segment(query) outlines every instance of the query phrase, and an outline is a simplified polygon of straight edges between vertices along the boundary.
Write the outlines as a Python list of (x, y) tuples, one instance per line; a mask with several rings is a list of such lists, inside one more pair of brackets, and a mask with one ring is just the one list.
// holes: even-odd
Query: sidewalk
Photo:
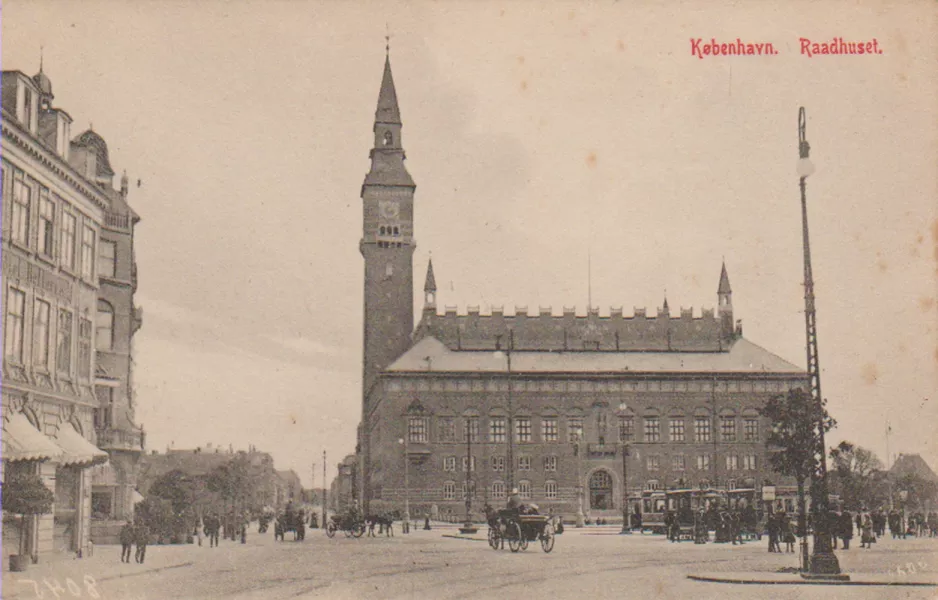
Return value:
[(894, 574), (882, 573), (849, 573), (849, 580), (824, 580), (804, 579), (798, 573), (758, 572), (723, 572), (719, 573), (704, 573), (687, 575), (688, 578), (696, 581), (737, 584), (768, 584), (791, 585), (842, 585), (865, 586), (895, 586), (938, 587), (938, 577), (932, 576), (915, 575), (903, 577)]
[(95, 546), (93, 556), (79, 559), (70, 554), (49, 557), (37, 564), (31, 564), (25, 572), (14, 573), (4, 569), (2, 580), (3, 598), (36, 598), (48, 594), (55, 598), (52, 588), (58, 588), (61, 597), (75, 595), (77, 589), (84, 594), (98, 582), (193, 566), (199, 546), (188, 545), (148, 545), (144, 564), (120, 562), (121, 547), (117, 545)]

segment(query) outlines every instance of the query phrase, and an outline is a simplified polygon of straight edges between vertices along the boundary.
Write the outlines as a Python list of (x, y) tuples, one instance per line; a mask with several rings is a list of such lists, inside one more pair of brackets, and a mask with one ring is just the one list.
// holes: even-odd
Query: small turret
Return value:
[(425, 296), (424, 310), (429, 310), (431, 309), (435, 311), (436, 307), (436, 300), (435, 296), (437, 289), (432, 264), (432, 257), (428, 262), (428, 266), (424, 288)]
[(120, 189), (121, 196), (125, 198), (127, 197), (129, 188), (129, 180), (127, 175), (126, 170), (124, 170), (121, 178)]
[(732, 292), (724, 260), (722, 266), (718, 290), (718, 314), (721, 321), (721, 332), (723, 337), (728, 338), (734, 336), (734, 326), (732, 300)]

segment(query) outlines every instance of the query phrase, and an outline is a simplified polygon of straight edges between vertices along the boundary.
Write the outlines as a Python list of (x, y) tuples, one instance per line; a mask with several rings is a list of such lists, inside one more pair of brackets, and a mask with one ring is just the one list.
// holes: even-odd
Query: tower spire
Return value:
[(669, 313), (669, 306), (667, 298), (667, 294), (666, 287), (664, 291), (663, 312), (665, 313)]
[(728, 294), (732, 293), (724, 259), (722, 265), (720, 279), (718, 289), (718, 295), (724, 294)]
[(388, 42), (386, 58), (375, 118), (376, 123), (401, 125), (401, 120), (396, 93), (389, 57), (389, 44)]
[(431, 257), (428, 262), (428, 265), (424, 289), (425, 295), (425, 299), (424, 310), (435, 310), (436, 306), (436, 292), (437, 290)]

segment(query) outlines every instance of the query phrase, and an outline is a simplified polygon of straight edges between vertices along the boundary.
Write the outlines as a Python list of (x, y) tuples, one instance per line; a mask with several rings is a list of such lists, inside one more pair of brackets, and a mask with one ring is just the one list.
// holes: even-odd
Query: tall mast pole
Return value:
[(323, 483), (322, 506), (322, 527), (326, 528), (327, 510), (327, 503), (328, 493), (326, 485), (326, 473), (327, 467), (326, 450), (323, 450), (323, 472), (322, 477)]
[(824, 403), (821, 389), (814, 288), (810, 249), (806, 192), (806, 178), (814, 171), (809, 159), (810, 146), (806, 139), (806, 110), (801, 106), (798, 118), (799, 146), (799, 182), (801, 202), (804, 264), (804, 286), (807, 370), (814, 417), (812, 427), (816, 429), (816, 469), (812, 469), (811, 491), (812, 495), (812, 511), (814, 519), (814, 545), (810, 565), (810, 574), (815, 575), (829, 576), (841, 574), (839, 563), (832, 550), (830, 534), (831, 525), (828, 521), (829, 507), (824, 430)]

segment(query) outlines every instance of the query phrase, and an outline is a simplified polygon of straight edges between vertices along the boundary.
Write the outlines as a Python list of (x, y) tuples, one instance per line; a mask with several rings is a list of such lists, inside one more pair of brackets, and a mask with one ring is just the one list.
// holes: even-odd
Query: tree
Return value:
[[(766, 440), (770, 464), (774, 471), (782, 475), (794, 477), (798, 486), (799, 522), (799, 535), (806, 536), (807, 524), (805, 497), (805, 482), (819, 473), (820, 459), (824, 455), (818, 424), (822, 427), (824, 434), (834, 427), (835, 422), (827, 412), (823, 402), (818, 406), (808, 392), (801, 388), (796, 388), (783, 395), (772, 397), (760, 411), (761, 415), (769, 419), (770, 427)], [(808, 569), (807, 543), (802, 545), (803, 568)]]
[(938, 498), (938, 484), (923, 477), (916, 473), (905, 473), (896, 479), (895, 487), (899, 491), (906, 491), (907, 493), (903, 506), (912, 510), (924, 510), (926, 506)]
[(26, 516), (51, 513), (54, 497), (53, 492), (47, 488), (37, 474), (21, 472), (8, 472), (3, 488), (2, 501), (3, 510), (20, 516), (20, 524), (19, 555), (23, 555), (25, 551), (25, 542)]
[(839, 492), (844, 503), (844, 508), (854, 511), (883, 505), (888, 498), (885, 479), (882, 469), (883, 465), (872, 451), (843, 440), (839, 445), (829, 451), (829, 455), (832, 460), (830, 472), (835, 489)]

